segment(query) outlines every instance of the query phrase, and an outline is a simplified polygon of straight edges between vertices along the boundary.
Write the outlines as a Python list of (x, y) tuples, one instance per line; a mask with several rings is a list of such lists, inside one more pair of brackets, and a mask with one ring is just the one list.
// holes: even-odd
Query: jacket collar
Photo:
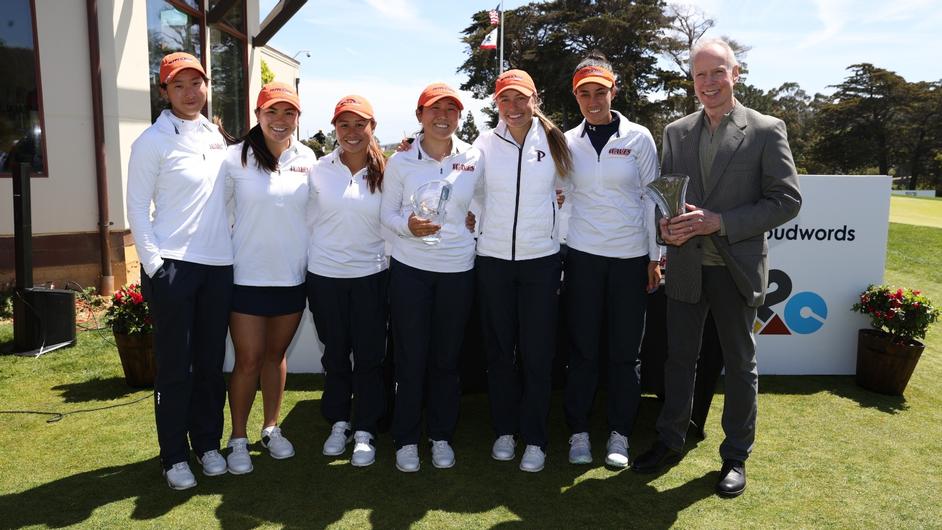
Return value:
[[(521, 147), (529, 141), (539, 141), (540, 135), (543, 128), (538, 119), (535, 115), (532, 119), (531, 126), (524, 140), (523, 144), (519, 144)], [(505, 122), (502, 119), (494, 130), (496, 134), (506, 141), (515, 144), (517, 144), (509, 130), (509, 129)]]
[[(423, 137), (423, 133), (418, 133), (412, 143), (413, 147), (409, 152), (411, 157), (417, 160), (429, 160), (437, 162), (434, 158), (425, 153), (421, 146), (421, 141)], [(453, 134), (451, 137), (452, 143), (452, 148), (447, 157), (454, 156), (466, 152), (471, 146), (467, 143), (463, 141)]]
[(170, 109), (164, 109), (158, 117), (154, 124), (159, 130), (168, 134), (184, 134), (204, 130), (211, 132), (215, 132), (218, 130), (215, 124), (209, 121), (205, 116), (201, 115), (195, 120), (184, 120), (175, 116)]

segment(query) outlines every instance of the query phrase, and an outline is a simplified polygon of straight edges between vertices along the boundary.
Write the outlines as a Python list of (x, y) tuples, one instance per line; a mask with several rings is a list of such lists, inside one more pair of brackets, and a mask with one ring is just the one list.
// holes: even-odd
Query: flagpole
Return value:
[(500, 0), (500, 16), (501, 18), (499, 31), (500, 37), (499, 51), (499, 55), (498, 76), (503, 72), (504, 63), (503, 65), (504, 43), (504, 15), (503, 0)]

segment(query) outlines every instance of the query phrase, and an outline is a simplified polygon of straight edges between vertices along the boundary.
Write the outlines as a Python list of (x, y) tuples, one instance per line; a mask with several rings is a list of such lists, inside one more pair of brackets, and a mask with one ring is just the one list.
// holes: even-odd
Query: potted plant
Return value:
[(924, 344), (919, 340), (924, 338), (930, 325), (939, 318), (940, 310), (932, 306), (929, 299), (918, 290), (891, 287), (886, 285), (870, 285), (860, 296), (859, 301), (853, 305), (852, 310), (868, 316), (871, 322), (872, 329), (860, 329), (858, 337), (857, 372), (856, 378), (858, 385), (877, 392), (894, 395), (902, 395), (924, 349)]
[(119, 289), (112, 295), (111, 305), (105, 312), (105, 323), (111, 327), (124, 371), (127, 384), (133, 387), (153, 387), (156, 364), (154, 356), (153, 333), (153, 326), (147, 303), (144, 299), (139, 284), (130, 284)]

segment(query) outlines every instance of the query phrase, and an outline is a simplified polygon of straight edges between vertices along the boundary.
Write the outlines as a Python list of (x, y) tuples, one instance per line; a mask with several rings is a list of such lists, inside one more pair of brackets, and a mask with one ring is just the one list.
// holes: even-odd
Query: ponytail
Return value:
[(260, 126), (256, 123), (245, 136), (239, 140), (243, 142), (241, 156), (242, 167), (246, 167), (248, 162), (248, 151), (251, 147), (258, 168), (273, 172), (277, 171), (278, 167), (278, 160), (270, 150), (265, 142), (264, 135)]
[(382, 185), (386, 161), (385, 155), (374, 136), (371, 136), (369, 145), (367, 151), (367, 169), (366, 178), (371, 193), (375, 193), (377, 190), (382, 191)]
[(546, 134), (549, 145), (552, 158), (556, 167), (557, 174), (562, 178), (566, 178), (573, 171), (573, 164), (571, 152), (564, 134), (550, 119), (545, 116), (537, 106), (534, 114), (538, 119)]

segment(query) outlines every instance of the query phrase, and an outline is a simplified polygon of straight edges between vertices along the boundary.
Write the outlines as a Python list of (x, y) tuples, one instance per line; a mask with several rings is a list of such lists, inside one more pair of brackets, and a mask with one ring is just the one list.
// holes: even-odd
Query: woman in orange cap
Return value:
[(293, 138), (301, 111), (299, 98), (291, 86), (278, 82), (265, 85), (259, 93), (255, 111), (257, 122), (238, 144), (231, 146), (223, 168), (229, 205), (234, 218), (232, 238), (234, 251), (234, 290), (230, 323), (230, 333), (235, 351), (235, 362), (229, 384), (229, 400), (233, 432), (229, 441), (228, 469), (233, 475), (251, 472), (253, 468), (248, 449), (247, 422), (260, 378), (263, 399), (264, 417), (260, 438), (262, 444), (275, 459), (285, 459), (295, 455), (294, 446), (284, 437), (278, 424), (286, 376), (286, 351), (297, 330), (305, 305), (304, 273), (306, 265), (308, 174), (315, 161), (313, 151)]
[[(319, 339), (324, 345), (322, 364), (325, 371), (324, 392), (321, 401), (321, 413), (333, 427), (323, 446), (323, 455), (338, 456), (345, 452), (347, 444), (354, 440), (351, 464), (358, 467), (371, 465), (375, 460), (374, 440), (380, 420), (386, 409), (382, 365), (385, 354), (387, 317), (387, 263), (380, 225), (380, 204), (384, 185), (385, 157), (374, 136), (376, 122), (371, 104), (361, 95), (344, 96), (336, 105), (332, 121), (339, 146), (316, 163), (309, 176), (310, 196), (310, 230), (306, 286), (309, 305)], [(350, 360), (351, 349), (353, 354), (353, 367)]]
[[(540, 112), (538, 94), (532, 78), (523, 70), (507, 70), (497, 78), (494, 95), (500, 119), (495, 128), (482, 134), (473, 145), (484, 153), (484, 200), (476, 262), (478, 292), (488, 363), (487, 373), (492, 419), (496, 437), (491, 456), (497, 460), (512, 460), (515, 455), (516, 435), (527, 445), (519, 469), (529, 472), (541, 471), (544, 465), (551, 383), (552, 360), (556, 351), (555, 334), (561, 267), (557, 234), (558, 205), (556, 199), (557, 185), (572, 171), (572, 158), (563, 133)], [(518, 372), (522, 372), (522, 386)]]
[(155, 415), (161, 463), (169, 487), (184, 490), (197, 484), (188, 462), (191, 448), (206, 475), (226, 474), (226, 459), (218, 452), (224, 423), (225, 383), (222, 372), (233, 279), (233, 255), (220, 169), (226, 155), (225, 140), (215, 125), (200, 114), (207, 100), (208, 80), (200, 62), (190, 54), (179, 52), (163, 57), (159, 71), (160, 92), (171, 103), (132, 145), (128, 169), (127, 210), (129, 223), (142, 266), (141, 285), (154, 321), (157, 370), (155, 380)]
[[(451, 442), (457, 423), (461, 391), (459, 379), (459, 356), (473, 296), (474, 237), (465, 226), (465, 217), (483, 169), (480, 151), (455, 136), (463, 106), (458, 93), (446, 83), (432, 83), (419, 96), (415, 113), (421, 128), (412, 149), (394, 154), (387, 167), (381, 212), (383, 225), (399, 237), (393, 239), (390, 269), (390, 307), (395, 349), (395, 371), (396, 391), (392, 433), (397, 450), (396, 467), (403, 472), (416, 472), (420, 466), (418, 447), (421, 437), (423, 403), (426, 410), (427, 436), (431, 444), (432, 464), (438, 468), (449, 468), (456, 464)], [(432, 216), (418, 216), (413, 211), (413, 198), (432, 185), (435, 192), (427, 196)]]
[(589, 433), (589, 415), (596, 390), (599, 371), (598, 362), (603, 322), (607, 323), (607, 415), (609, 436), (605, 453), (605, 464), (620, 468), (628, 466), (628, 443), (640, 400), (640, 383), (638, 357), (644, 329), (648, 293), (656, 289), (660, 282), (660, 248), (655, 241), (654, 204), (644, 196), (644, 187), (659, 176), (656, 147), (650, 132), (611, 108), (617, 88), (612, 66), (600, 52), (592, 52), (579, 63), (573, 74), (572, 90), (584, 118), (582, 123), (566, 133), (574, 160), (570, 198), (572, 213), (568, 227), (564, 303), (570, 341), (565, 407), (567, 422), (571, 431), (569, 461), (574, 464), (586, 464), (592, 461)]

